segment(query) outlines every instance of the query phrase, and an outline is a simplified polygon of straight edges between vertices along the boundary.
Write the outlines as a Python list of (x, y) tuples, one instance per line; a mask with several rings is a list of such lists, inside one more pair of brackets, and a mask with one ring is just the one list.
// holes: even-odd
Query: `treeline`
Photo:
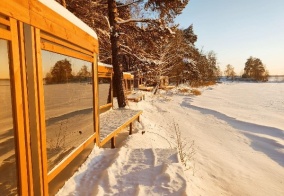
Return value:
[[(268, 82), (269, 72), (263, 63), (259, 58), (256, 58), (251, 56), (251, 57), (248, 58), (245, 64), (244, 71), (240, 76), (243, 80), (255, 81), (262, 82)], [(237, 75), (234, 70), (234, 68), (232, 65), (228, 64), (225, 69), (224, 74), (225, 75), (227, 79), (235, 80), (235, 79)]]
[(66, 59), (58, 61), (57, 61), (53, 67), (51, 67), (50, 72), (46, 73), (45, 79), (45, 83), (48, 84), (58, 84), (76, 82), (92, 82), (92, 75), (87, 66), (85, 65), (84, 64), (78, 72), (79, 73), (74, 73), (74, 71), (72, 69), (71, 62)]
[[(185, 29), (181, 29), (174, 22), (174, 18), (181, 13), (188, 2), (187, 0), (183, 1), (161, 1), (157, 0), (139, 1), (122, 1), (88, 0), (65, 0), (66, 8), (73, 13), (96, 31), (99, 38), (100, 61), (106, 63), (116, 65), (115, 61), (122, 66), (122, 71), (132, 71), (149, 82), (153, 82), (157, 77), (162, 75), (171, 77), (169, 79), (177, 84), (187, 81), (195, 85), (201, 85), (212, 81), (216, 81), (220, 75), (220, 70), (217, 65), (217, 59), (216, 55), (213, 51), (207, 52), (200, 50), (194, 45), (198, 37), (194, 32), (193, 25)], [(116, 3), (115, 23), (111, 23), (109, 3)], [(117, 48), (113, 46), (112, 39), (116, 39)], [(117, 56), (113, 57), (114, 50), (117, 50)], [(113, 31), (116, 35), (112, 36)]]

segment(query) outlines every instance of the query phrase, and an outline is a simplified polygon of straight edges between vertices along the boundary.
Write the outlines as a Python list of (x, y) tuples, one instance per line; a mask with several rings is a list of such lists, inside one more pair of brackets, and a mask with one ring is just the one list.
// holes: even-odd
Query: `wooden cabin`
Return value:
[(127, 95), (132, 93), (134, 89), (134, 75), (130, 74), (132, 73), (127, 72), (123, 72), (124, 86), (125, 92)]
[(99, 105), (100, 113), (107, 111), (113, 107), (113, 90), (112, 86), (113, 70), (113, 66), (99, 62), (98, 63), (98, 85), (99, 101)]
[(176, 86), (173, 86), (169, 85), (169, 77), (167, 76), (160, 76), (159, 81), (160, 79), (160, 83), (159, 87), (160, 89), (164, 89), (165, 90), (174, 88)]
[[(95, 145), (101, 147), (111, 139), (112, 147), (115, 147), (115, 137), (124, 129), (129, 126), (129, 134), (131, 134), (135, 121), (139, 120), (142, 111), (129, 110), (110, 110), (113, 104), (112, 81), (113, 71), (112, 66), (97, 62), (98, 56), (98, 38), (94, 31), (55, 1), (51, 0), (11, 0), (7, 1), (0, 1), (0, 147), (0, 195), (22, 195), (41, 196), (54, 195), (63, 186), (65, 181), (70, 178), (91, 152)], [(109, 110), (108, 115), (98, 115)]]
[[(53, 0), (9, 0), (0, 2), (0, 131), (0, 195), (54, 195), (64, 183), (86, 159), (92, 149), (98, 136), (99, 122), (98, 80), (97, 76), (98, 42), (96, 33), (72, 14)], [(105, 99), (99, 107), (109, 107), (111, 102)], [(110, 87), (109, 80), (104, 82)], [(106, 78), (110, 77), (105, 73)]]

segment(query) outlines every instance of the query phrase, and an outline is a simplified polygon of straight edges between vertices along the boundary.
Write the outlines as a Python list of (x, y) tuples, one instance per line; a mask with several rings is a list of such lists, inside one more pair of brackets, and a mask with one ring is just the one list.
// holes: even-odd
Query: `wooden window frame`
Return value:
[(113, 107), (113, 68), (111, 67), (106, 66), (101, 63), (98, 63), (98, 79), (101, 78), (110, 78), (111, 82), (110, 80), (111, 92), (111, 103), (108, 103), (101, 106), (99, 106), (100, 113), (103, 113), (101, 112), (106, 111)]
[[(97, 98), (96, 100), (94, 92), (98, 89), (96, 88), (97, 81), (94, 77), (98, 74), (95, 73), (96, 61), (96, 57), (97, 55), (76, 45), (71, 42), (64, 40), (53, 35), (48, 34), (43, 31), (37, 30), (36, 36), (38, 39), (36, 45), (38, 46), (35, 53), (40, 54), (41, 50), (45, 50), (56, 53), (61, 54), (83, 60), (87, 61), (92, 63), (93, 87), (93, 101), (94, 99), (93, 105), (94, 111), (93, 109), (94, 116), (97, 110), (95, 106)], [(95, 125), (96, 123), (94, 117), (94, 133), (86, 140), (79, 146), (75, 149), (68, 155), (57, 165), (53, 169), (47, 173), (47, 181), (48, 183), (56, 177), (68, 164), (92, 142), (96, 140), (98, 133)], [(40, 119), (41, 129), (41, 133), (46, 133), (45, 116), (44, 96), (42, 78), (43, 78), (42, 73), (42, 64), (41, 55), (38, 55), (37, 60), (37, 64), (38, 70), (37, 75), (39, 86), (39, 101), (42, 109), (40, 111), (41, 115)], [(46, 141), (42, 141), (44, 147), (42, 153), (46, 155)], [(44, 163), (47, 164), (47, 157), (44, 157), (45, 160)], [(44, 165), (44, 168), (47, 168), (47, 165)], [(43, 137), (46, 138), (45, 134)]]
[(98, 79), (103, 78), (109, 78), (110, 80), (111, 96), (111, 102), (103, 105), (101, 106), (99, 106), (99, 108), (100, 112), (106, 110), (108, 110), (113, 107), (113, 86), (112, 82), (113, 84), (113, 79), (112, 74), (104, 73), (99, 73), (98, 78)]
[[(38, 0), (12, 0), (8, 1), (0, 1), (0, 14), (10, 19), (7, 20), (0, 16), (0, 24), (7, 26), (7, 30), (0, 26), (0, 38), (9, 41), (11, 62), (10, 67), (11, 89), (15, 136), (17, 165), (18, 171), (18, 191), (19, 195), (48, 195), (48, 183), (85, 148), (95, 140), (98, 145), (99, 123), (98, 92), (97, 84), (98, 78), (97, 55), (98, 57), (98, 39), (92, 36), (73, 24), (62, 16), (46, 6)], [(88, 61), (92, 63), (93, 87), (93, 104), (94, 134), (87, 139), (62, 161), (58, 166), (48, 173), (47, 172), (46, 140), (43, 89), (42, 72), (41, 51), (42, 49), (59, 53)]]
[(7, 19), (0, 17), (0, 24), (7, 27), (7, 30), (0, 28), (0, 39), (8, 41), (9, 47), (9, 58), (10, 62), (9, 66), (10, 72), (11, 94), (12, 109), (13, 117), (13, 126), (15, 142), (15, 152), (17, 171), (18, 180), (18, 185), (17, 190), (19, 195), (33, 195), (32, 191), (33, 187), (31, 171), (30, 148), (28, 144), (30, 143), (28, 130), (29, 128), (27, 99), (27, 95), (25, 79), (26, 77), (25, 73), (24, 58), (22, 58), (23, 44), (22, 27), (22, 23), (17, 21), (7, 15)]

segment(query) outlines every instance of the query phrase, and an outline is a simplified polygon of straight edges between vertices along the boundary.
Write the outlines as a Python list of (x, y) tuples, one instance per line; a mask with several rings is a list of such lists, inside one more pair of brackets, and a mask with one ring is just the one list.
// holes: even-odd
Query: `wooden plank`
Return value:
[(11, 32), (7, 30), (0, 28), (0, 38), (3, 39), (11, 41), (10, 40), (12, 39)]
[(30, 18), (31, 22), (30, 23), (34, 26), (40, 29), (48, 32), (61, 38), (65, 40), (70, 40), (70, 42), (74, 43), (88, 50), (98, 53), (98, 40), (95, 39), (84, 31), (60, 15), (58, 14), (54, 11), (48, 8), (40, 2), (36, 0), (30, 0), (31, 5), (30, 8)]
[(100, 111), (102, 109), (108, 108), (111, 108), (112, 107), (112, 103), (108, 103), (108, 104), (103, 105), (99, 107)]
[(32, 169), (31, 150), (31, 140), (29, 122), (29, 118), (28, 99), (27, 94), (28, 96), (27, 85), (27, 80), (26, 65), (25, 58), (24, 39), (23, 23), (18, 21), (19, 32), (19, 38), (20, 58), (22, 81), (22, 89), (23, 107), (24, 111), (25, 129), (25, 136), (26, 152), (27, 158), (26, 156), (27, 162), (27, 170), (28, 180), (27, 182), (29, 190), (29, 195), (33, 196), (34, 195), (33, 186)]
[(1, 7), (0, 13), (2, 13), (17, 20), (27, 23), (29, 23), (29, 6), (28, 1), (30, 0), (1, 0), (0, 3), (0, 9)]
[(96, 53), (93, 54), (94, 57), (93, 64), (92, 63), (93, 69), (93, 85), (92, 83), (93, 89), (93, 103), (94, 113), (93, 111), (94, 117), (93, 116), (94, 122), (94, 130), (96, 134), (96, 143), (98, 147), (100, 142), (100, 138), (99, 133), (100, 135), (99, 116), (99, 96), (98, 91), (99, 91), (97, 83), (98, 79), (98, 61), (98, 57)]
[(0, 16), (0, 24), (2, 24), (8, 27), (10, 27), (10, 21), (5, 19)]
[(33, 177), (34, 189), (34, 195), (47, 195), (48, 193), (47, 187), (47, 183), (44, 177), (46, 171), (43, 171), (43, 163), (41, 141), (42, 141), (41, 137), (40, 122), (39, 118), (40, 112), (39, 107), (38, 96), (37, 67), (36, 51), (35, 44), (35, 39), (34, 41), (35, 35), (34, 28), (29, 25), (24, 24), (25, 38), (25, 46), (28, 50), (25, 51), (25, 55), (27, 68), (27, 74), (29, 79), (27, 84), (28, 90), (29, 114), (30, 124), (30, 129), (32, 156)]
[(35, 44), (36, 64), (36, 79), (37, 86), (38, 100), (39, 106), (38, 104), (39, 109), (38, 118), (39, 116), (40, 130), (40, 139), (39, 137), (40, 143), (40, 149), (42, 160), (42, 171), (43, 189), (44, 195), (48, 195), (48, 182), (47, 173), (48, 169), (47, 162), (46, 139), (46, 134), (45, 113), (44, 97), (43, 82), (43, 76), (41, 52), (41, 47), (40, 30), (36, 28), (34, 32), (35, 36)]
[(18, 34), (17, 23), (15, 19), (11, 19), (11, 30), (12, 42), (11, 47), (12, 59), (11, 74), (12, 72), (11, 80), (13, 84), (12, 86), (13, 108), (14, 123), (14, 127), (16, 138), (16, 155), (18, 162), (18, 177), (20, 186), (19, 189), (19, 195), (28, 195), (29, 191), (27, 181), (28, 183), (27, 170), (26, 152), (25, 143), (25, 129), (24, 114), (23, 107), (22, 92), (21, 73), (18, 38)]
[(90, 144), (94, 141), (97, 136), (96, 137), (96, 133), (95, 133), (92, 135), (84, 142), (75, 149), (73, 151), (70, 155), (66, 157), (55, 167), (48, 173), (48, 182), (49, 182), (55, 178), (72, 160), (79, 154)]
[(77, 52), (73, 50), (68, 49), (68, 48), (53, 44), (49, 42), (42, 40), (41, 41), (41, 48), (44, 50), (50, 51), (62, 54), (69, 56), (75, 57), (89, 62), (93, 62), (93, 57), (91, 56), (86, 55), (82, 53)]
[(86, 50), (82, 48), (71, 43), (69, 43), (65, 41), (58, 39), (55, 37), (51, 35), (48, 35), (44, 33), (41, 33), (41, 38), (49, 41), (66, 47), (74, 50), (87, 55), (90, 56), (94, 55), (93, 54), (93, 52), (91, 51)]

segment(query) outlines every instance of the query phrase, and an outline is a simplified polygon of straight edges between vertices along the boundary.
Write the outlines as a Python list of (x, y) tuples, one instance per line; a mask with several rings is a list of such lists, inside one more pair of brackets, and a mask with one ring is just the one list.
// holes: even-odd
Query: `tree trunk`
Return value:
[(122, 66), (118, 62), (118, 48), (119, 50), (118, 43), (118, 36), (119, 38), (118, 31), (118, 26), (116, 18), (118, 14), (117, 12), (117, 8), (116, 1), (114, 0), (108, 0), (108, 9), (109, 21), (111, 29), (110, 37), (112, 53), (112, 62), (114, 73), (113, 83), (114, 85), (114, 91), (116, 92), (118, 103), (118, 107), (121, 108), (126, 106), (126, 102), (125, 97), (123, 83), (124, 83), (123, 78)]

